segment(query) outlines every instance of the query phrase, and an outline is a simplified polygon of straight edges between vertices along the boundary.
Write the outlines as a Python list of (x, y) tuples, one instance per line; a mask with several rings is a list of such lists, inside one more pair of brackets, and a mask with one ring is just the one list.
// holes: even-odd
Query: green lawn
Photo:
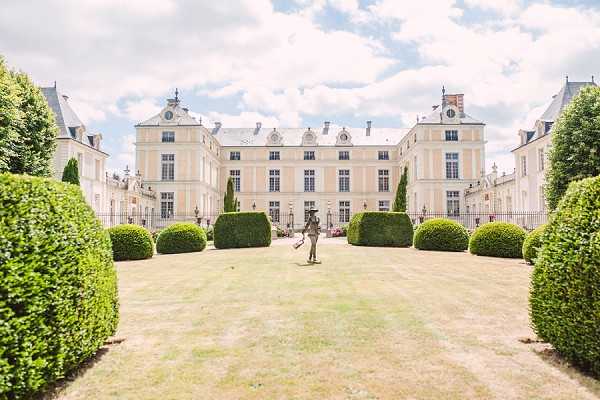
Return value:
[(411, 249), (369, 248), (333, 244), (320, 246), (321, 265), (305, 266), (307, 247), (294, 251), (290, 246), (274, 245), (267, 249), (209, 250), (195, 254), (156, 256), (152, 260), (118, 263), (121, 304), (121, 322), (117, 337), (125, 341), (110, 346), (94, 363), (61, 388), (55, 398), (74, 399), (548, 399), (596, 399), (600, 391), (600, 383), (559, 362), (544, 344), (522, 342), (534, 336), (529, 326), (527, 297), (531, 268), (521, 261), (478, 257), (463, 253), (424, 252)]

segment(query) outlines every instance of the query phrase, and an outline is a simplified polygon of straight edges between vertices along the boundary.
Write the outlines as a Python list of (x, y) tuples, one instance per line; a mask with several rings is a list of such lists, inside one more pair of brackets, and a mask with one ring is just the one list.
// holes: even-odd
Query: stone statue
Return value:
[(307, 222), (302, 232), (304, 238), (305, 232), (308, 232), (308, 236), (311, 242), (311, 245), (308, 262), (311, 263), (320, 263), (316, 256), (316, 247), (317, 243), (320, 233), (320, 219), (315, 214), (319, 211), (314, 207), (309, 210), (309, 217)]

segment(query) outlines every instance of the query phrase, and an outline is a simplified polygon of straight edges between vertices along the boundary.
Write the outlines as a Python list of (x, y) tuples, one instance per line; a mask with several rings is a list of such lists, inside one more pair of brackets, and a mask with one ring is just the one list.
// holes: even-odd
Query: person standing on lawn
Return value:
[(319, 211), (314, 207), (309, 210), (309, 217), (305, 227), (302, 232), (304, 238), (305, 233), (308, 232), (308, 236), (311, 242), (311, 245), (308, 262), (320, 264), (320, 262), (317, 258), (316, 253), (316, 249), (317, 243), (320, 233), (320, 219), (315, 214)]

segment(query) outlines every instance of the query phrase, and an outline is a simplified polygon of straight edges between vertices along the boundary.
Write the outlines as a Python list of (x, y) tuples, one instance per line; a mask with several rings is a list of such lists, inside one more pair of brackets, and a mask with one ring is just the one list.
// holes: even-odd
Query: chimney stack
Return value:
[(262, 124), (261, 122), (256, 122), (256, 127), (254, 131), (254, 135), (257, 135), (259, 132), (261, 128)]
[(368, 120), (367, 122), (366, 120), (366, 136), (370, 136), (371, 131), (372, 121)]
[(323, 131), (323, 135), (327, 135), (330, 127), (330, 121), (325, 121), (324, 124)]

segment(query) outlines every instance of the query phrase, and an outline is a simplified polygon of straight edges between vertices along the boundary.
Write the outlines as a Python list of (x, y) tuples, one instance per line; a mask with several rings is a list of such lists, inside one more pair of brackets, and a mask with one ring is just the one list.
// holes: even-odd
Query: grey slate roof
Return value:
[(57, 87), (43, 87), (41, 90), (53, 112), (59, 129), (59, 137), (72, 137), (69, 128), (84, 127), (84, 125), (70, 106), (64, 96), (58, 92)]
[[(260, 129), (252, 128), (229, 128), (221, 126), (213, 135), (219, 142), (223, 146), (227, 147), (242, 146), (266, 146), (268, 141), (268, 137), (274, 128), (262, 127)], [(403, 137), (410, 130), (405, 128), (376, 128), (372, 127), (370, 131), (370, 136), (366, 136), (366, 128), (345, 128), (346, 132), (350, 136), (352, 145), (357, 146), (388, 146), (397, 145)], [(282, 138), (282, 146), (301, 146), (303, 136), (308, 128), (275, 128)], [(338, 134), (343, 129), (336, 127), (330, 127), (328, 132), (324, 134), (323, 128), (315, 129), (310, 130), (316, 134), (317, 146), (335, 146)]]
[(571, 82), (567, 81), (558, 94), (554, 98), (552, 102), (539, 119), (540, 121), (554, 122), (558, 117), (562, 111), (579, 92), (583, 87), (592, 85), (596, 86), (595, 82)]

